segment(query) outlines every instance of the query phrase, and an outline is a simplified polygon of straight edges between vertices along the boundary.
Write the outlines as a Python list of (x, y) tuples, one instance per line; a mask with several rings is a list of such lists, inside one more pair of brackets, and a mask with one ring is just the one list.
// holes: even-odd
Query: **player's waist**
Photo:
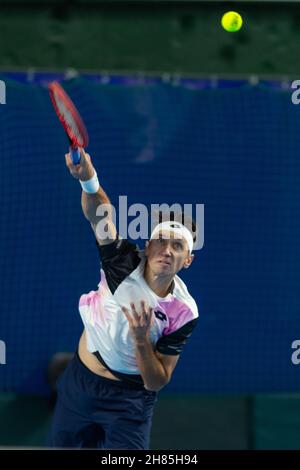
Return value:
[(144, 389), (144, 383), (141, 375), (137, 374), (132, 374), (122, 373), (117, 371), (110, 368), (103, 358), (99, 351), (96, 351), (92, 353), (94, 354), (94, 355), (102, 365), (116, 377), (121, 381), (137, 389)]
[[(117, 378), (120, 378), (120, 380), (116, 380), (106, 377), (97, 374), (89, 369), (87, 365), (83, 362), (79, 354), (78, 350), (77, 350), (74, 357), (74, 361), (76, 362), (76, 366), (80, 369), (82, 373), (95, 381), (101, 383), (105, 383), (109, 384), (113, 386), (130, 389), (145, 390), (143, 383), (127, 380), (129, 379), (125, 380), (127, 374), (121, 374), (123, 378), (116, 376), (120, 373), (114, 372), (109, 369)], [(98, 360), (100, 358), (96, 356)]]

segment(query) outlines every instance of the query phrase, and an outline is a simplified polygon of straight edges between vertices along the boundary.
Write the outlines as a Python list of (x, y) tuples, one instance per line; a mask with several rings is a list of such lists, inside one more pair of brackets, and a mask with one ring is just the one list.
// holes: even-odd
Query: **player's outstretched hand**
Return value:
[(130, 330), (133, 336), (134, 340), (138, 343), (144, 342), (146, 337), (147, 339), (150, 334), (150, 330), (154, 323), (153, 308), (146, 306), (146, 303), (143, 299), (140, 303), (141, 308), (137, 310), (136, 306), (132, 301), (130, 304), (131, 308), (131, 312), (123, 306), (122, 310), (126, 317), (129, 323)]
[(65, 155), (66, 164), (71, 174), (74, 178), (82, 181), (86, 181), (92, 178), (95, 174), (95, 170), (91, 161), (91, 158), (89, 154), (85, 153), (84, 149), (81, 148), (80, 151), (81, 156), (79, 164), (74, 165), (70, 153)]

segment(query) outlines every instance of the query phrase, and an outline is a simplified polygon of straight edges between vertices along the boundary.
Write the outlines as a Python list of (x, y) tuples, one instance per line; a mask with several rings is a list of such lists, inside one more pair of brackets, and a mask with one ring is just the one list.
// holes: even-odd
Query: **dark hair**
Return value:
[(191, 233), (193, 237), (194, 244), (197, 238), (197, 227), (195, 222), (193, 218), (183, 212), (179, 212), (171, 211), (167, 212), (159, 211), (160, 212), (156, 212), (156, 217), (158, 221), (157, 223), (159, 223), (167, 221), (171, 221), (178, 222), (184, 225)]

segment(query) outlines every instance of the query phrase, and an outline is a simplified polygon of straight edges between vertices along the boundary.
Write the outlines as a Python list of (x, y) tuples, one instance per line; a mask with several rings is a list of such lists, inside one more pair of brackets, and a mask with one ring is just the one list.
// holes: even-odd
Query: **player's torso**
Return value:
[[(163, 330), (169, 326), (169, 318), (167, 314), (168, 307), (173, 301), (172, 295), (162, 298), (158, 297), (150, 288), (144, 279), (142, 267), (141, 265), (121, 283), (113, 295), (109, 295), (105, 281), (99, 285), (99, 294), (102, 306), (103, 322), (109, 329), (110, 337), (114, 338), (119, 342), (127, 345), (134, 342), (131, 335), (128, 321), (122, 310), (123, 306), (130, 310), (130, 303), (134, 301), (137, 311), (141, 308), (140, 302), (144, 300), (147, 306), (153, 308), (154, 321), (150, 331), (150, 339), (154, 344), (162, 334)], [(104, 273), (101, 274), (104, 278)]]
[(150, 289), (143, 277), (143, 272), (138, 270), (125, 278), (112, 295), (106, 281), (105, 273), (101, 271), (101, 280), (98, 290), (81, 297), (80, 311), (87, 333), (86, 337), (87, 342), (84, 348), (84, 336), (81, 341), (79, 355), (89, 363), (89, 368), (93, 367), (93, 372), (111, 377), (106, 368), (98, 368), (97, 359), (91, 352), (98, 350), (105, 361), (111, 369), (126, 373), (137, 373), (136, 364), (134, 339), (131, 333), (128, 320), (122, 310), (122, 305), (130, 309), (130, 304), (133, 300), (138, 308), (140, 301), (144, 300), (148, 306), (153, 308), (153, 322), (149, 336), (151, 342), (154, 346), (163, 333), (164, 329), (168, 328), (170, 323), (166, 308), (172, 301), (172, 296), (161, 299)]
[[(135, 305), (139, 307), (141, 300), (145, 301), (146, 305), (153, 308), (153, 322), (148, 336), (155, 350), (157, 342), (161, 338), (174, 332), (179, 329), (181, 325), (193, 319), (194, 315), (190, 307), (189, 296), (179, 280), (175, 275), (173, 292), (162, 298), (157, 296), (148, 285), (144, 278), (144, 264), (140, 263), (129, 275), (124, 277), (113, 290), (108, 284), (105, 271), (101, 270), (101, 280), (98, 289), (82, 296), (80, 300), (79, 309), (86, 331), (87, 348), (88, 353), (99, 352), (105, 364), (111, 369), (126, 374), (139, 374), (136, 359), (134, 338), (131, 333), (129, 323), (122, 310), (123, 306), (131, 310), (130, 303), (134, 301)], [(100, 373), (106, 373), (105, 369), (101, 369)]]

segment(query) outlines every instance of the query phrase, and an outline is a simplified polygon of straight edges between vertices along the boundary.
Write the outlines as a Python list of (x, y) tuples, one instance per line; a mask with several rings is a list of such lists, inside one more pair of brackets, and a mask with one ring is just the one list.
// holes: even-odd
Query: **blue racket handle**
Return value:
[(70, 148), (71, 156), (74, 165), (75, 165), (79, 164), (81, 156), (80, 153), (80, 149), (78, 148)]

